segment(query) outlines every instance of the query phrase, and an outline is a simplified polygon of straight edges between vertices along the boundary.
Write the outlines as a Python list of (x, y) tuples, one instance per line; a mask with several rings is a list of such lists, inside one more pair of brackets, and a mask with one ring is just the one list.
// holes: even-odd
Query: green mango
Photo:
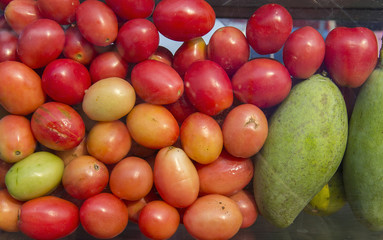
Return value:
[(383, 108), (383, 69), (376, 69), (361, 87), (350, 119), (349, 128), (349, 138), (343, 166), (343, 176), (346, 198), (355, 216), (365, 225), (370, 229), (378, 231), (383, 230)]
[(261, 215), (274, 225), (281, 228), (289, 227), (310, 201), (328, 182), (335, 173), (341, 163), (347, 143), (348, 125), (348, 119), (345, 101), (338, 87), (328, 78), (318, 74), (295, 85), (288, 96), (276, 110), (269, 120), (269, 132), (265, 144), (259, 153), (254, 156), (254, 174), (253, 183), (255, 199)]

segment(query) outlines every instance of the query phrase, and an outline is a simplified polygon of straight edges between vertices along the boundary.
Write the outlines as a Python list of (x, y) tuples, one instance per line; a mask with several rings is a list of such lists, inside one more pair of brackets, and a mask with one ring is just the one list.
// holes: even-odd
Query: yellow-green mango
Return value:
[(268, 136), (264, 145), (260, 152), (255, 155), (254, 164), (255, 169), (253, 182), (255, 199), (261, 215), (274, 225), (281, 228), (289, 227), (310, 201), (328, 182), (337, 170), (342, 160), (347, 142), (348, 126), (348, 119), (345, 101), (338, 87), (328, 78), (318, 74), (295, 85), (288, 96), (281, 104), (270, 118)]

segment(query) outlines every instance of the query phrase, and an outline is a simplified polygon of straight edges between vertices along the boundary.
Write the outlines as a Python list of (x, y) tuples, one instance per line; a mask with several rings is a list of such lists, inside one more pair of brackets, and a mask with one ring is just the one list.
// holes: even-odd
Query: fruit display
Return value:
[(334, 22), (323, 33), (311, 21), (299, 21), (289, 2), (265, 2), (250, 11), (241, 28), (234, 24), (218, 26), (217, 1), (195, 0), (0, 0), (0, 238), (11, 239), (229, 239), (349, 239), (352, 234), (357, 239), (380, 237), (383, 226), (383, 127), (382, 105), (383, 101), (383, 53), (380, 33), (365, 25), (354, 22), (353, 27)]

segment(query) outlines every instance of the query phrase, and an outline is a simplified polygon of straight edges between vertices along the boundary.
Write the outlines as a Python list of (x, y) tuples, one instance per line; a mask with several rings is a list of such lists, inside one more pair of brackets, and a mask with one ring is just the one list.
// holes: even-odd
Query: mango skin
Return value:
[(255, 155), (254, 163), (255, 167), (253, 183), (255, 199), (261, 215), (274, 225), (281, 228), (285, 228), (292, 224), (295, 219), (310, 201), (328, 182), (335, 173), (341, 163), (347, 142), (348, 126), (348, 119), (346, 107), (343, 96), (336, 85), (328, 78), (319, 75), (315, 75), (301, 82), (293, 87), (289, 95), (276, 110), (269, 120), (269, 134), (263, 147), (259, 153)]
[(355, 216), (359, 220), (369, 229), (375, 231), (383, 230), (383, 107), (383, 70), (376, 69), (362, 86), (357, 97), (349, 125), (349, 138), (346, 152), (343, 164), (343, 176), (346, 198)]

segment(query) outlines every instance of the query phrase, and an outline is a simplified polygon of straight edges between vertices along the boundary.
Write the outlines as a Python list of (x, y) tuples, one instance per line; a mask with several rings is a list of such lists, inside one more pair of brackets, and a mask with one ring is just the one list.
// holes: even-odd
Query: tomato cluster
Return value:
[[(31, 238), (44, 239), (56, 239), (70, 235), (81, 225), (88, 234), (96, 238), (112, 238), (122, 233), (130, 221), (136, 223), (143, 234), (150, 239), (166, 239), (171, 237), (182, 223), (192, 237), (200, 239), (227, 239), (232, 237), (242, 228), (250, 227), (257, 220), (257, 207), (250, 186), (254, 171), (252, 158), (262, 147), (268, 135), (268, 115), (288, 96), (294, 80), (303, 80), (322, 70), (326, 71), (340, 87), (359, 87), (373, 70), (378, 56), (377, 41), (373, 32), (365, 27), (353, 28), (338, 27), (331, 31), (325, 40), (314, 27), (306, 26), (292, 32), (293, 20), (289, 12), (280, 4), (267, 4), (257, 9), (248, 20), (245, 34), (233, 26), (225, 26), (215, 31), (207, 44), (202, 37), (213, 29), (216, 18), (214, 10), (205, 0), (162, 0), (157, 4), (152, 0), (105, 0), (0, 0), (3, 13), (0, 23), (0, 185), (0, 230), (12, 232), (20, 231)], [(160, 34), (182, 44), (174, 54), (159, 44)], [(251, 48), (259, 54), (272, 54), (283, 48), (283, 63), (267, 57), (249, 59)]]

